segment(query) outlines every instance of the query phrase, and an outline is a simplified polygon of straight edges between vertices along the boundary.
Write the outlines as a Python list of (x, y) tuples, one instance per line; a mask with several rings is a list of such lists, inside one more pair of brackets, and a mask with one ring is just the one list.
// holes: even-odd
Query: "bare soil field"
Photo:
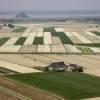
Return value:
[(2, 93), (4, 92), (0, 91), (0, 100), (22, 100), (18, 98), (13, 96), (10, 94)]

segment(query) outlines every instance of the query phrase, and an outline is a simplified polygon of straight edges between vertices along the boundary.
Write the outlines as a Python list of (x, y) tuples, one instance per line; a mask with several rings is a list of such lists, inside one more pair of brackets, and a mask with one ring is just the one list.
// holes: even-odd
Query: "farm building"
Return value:
[(83, 68), (82, 67), (75, 64), (71, 64), (67, 65), (67, 71), (74, 72), (83, 72)]
[(63, 71), (76, 72), (83, 72), (83, 68), (82, 67), (75, 64), (71, 64), (67, 65), (63, 62), (53, 62), (55, 63), (51, 63), (51, 64), (47, 66), (49, 71)]
[(65, 68), (66, 66), (64, 62), (53, 62), (55, 63), (50, 63), (52, 64), (48, 65), (48, 70), (51, 71), (65, 71)]

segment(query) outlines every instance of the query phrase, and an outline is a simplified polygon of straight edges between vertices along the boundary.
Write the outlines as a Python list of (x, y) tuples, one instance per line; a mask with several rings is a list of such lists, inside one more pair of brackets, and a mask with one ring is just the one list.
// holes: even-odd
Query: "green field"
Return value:
[(3, 37), (5, 38), (1, 38), (0, 41), (0, 46), (1, 46), (9, 40), (9, 37)]
[(38, 44), (42, 45), (44, 41), (43, 42), (43, 37), (35, 37), (33, 43), (33, 44), (38, 45)]
[(68, 38), (70, 37), (66, 36), (64, 32), (56, 32), (54, 28), (55, 27), (50, 27), (52, 28), (44, 28), (44, 32), (51, 32), (51, 34), (53, 37), (57, 36), (55, 37), (59, 37), (62, 42), (62, 44), (73, 44), (73, 42)]
[(26, 37), (20, 37), (15, 44), (16, 45), (23, 45), (26, 39)]
[(18, 27), (11, 32), (25, 32), (26, 28), (24, 27)]
[(81, 99), (95, 97), (100, 96), (100, 78), (98, 77), (93, 76), (80, 73), (63, 72), (54, 72), (56, 73), (50, 72), (52, 73), (39, 73), (27, 74), (15, 75), (11, 75), (5, 76), (12, 79), (17, 80), (21, 82), (32, 86), (38, 88), (52, 93), (60, 96), (65, 98), (67, 100), (79, 100)]
[(71, 40), (70, 40), (68, 36), (66, 36), (64, 32), (57, 32), (58, 37), (61, 39), (63, 45), (64, 44), (73, 44)]
[[(55, 33), (56, 31), (55, 32), (54, 27), (50, 27), (48, 28), (44, 28), (44, 32), (48, 32)], [(52, 35), (53, 35), (53, 34), (52, 33)], [(54, 33), (54, 35), (55, 35), (55, 34)]]
[(81, 47), (77, 47), (78, 49), (82, 51), (82, 53), (86, 53), (87, 54), (93, 53), (93, 52), (90, 48), (86, 47), (82, 46), (84, 47), (79, 46)]
[(100, 32), (96, 31), (92, 31), (92, 33), (98, 36), (100, 36)]
[(90, 44), (77, 44), (75, 45), (84, 46), (95, 47), (100, 47), (100, 43), (92, 43)]

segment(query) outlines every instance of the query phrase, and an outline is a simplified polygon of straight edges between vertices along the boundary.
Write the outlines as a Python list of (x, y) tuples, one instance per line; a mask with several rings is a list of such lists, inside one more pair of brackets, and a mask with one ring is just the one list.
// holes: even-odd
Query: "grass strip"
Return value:
[(1, 38), (0, 41), (0, 45), (1, 47), (4, 43), (5, 45), (5, 41), (6, 43), (9, 39), (9, 37), (3, 37), (5, 38)]
[(40, 45), (44, 44), (43, 41), (43, 37), (35, 37), (33, 43), (34, 44), (36, 45), (40, 44)]
[(84, 46), (95, 47), (100, 47), (100, 43), (92, 43), (90, 44), (77, 44), (75, 45)]
[(100, 36), (100, 32), (96, 31), (92, 31), (92, 33), (98, 36)]
[(85, 53), (89, 54), (94, 52), (90, 49), (91, 48), (86, 47), (76, 47), (84, 53)]
[(61, 40), (63, 44), (73, 44), (73, 42), (68, 38), (70, 37), (66, 36), (64, 32), (56, 32), (54, 28), (55, 27), (52, 27), (48, 28), (44, 28), (44, 32), (51, 32), (51, 35), (54, 36), (58, 36)]

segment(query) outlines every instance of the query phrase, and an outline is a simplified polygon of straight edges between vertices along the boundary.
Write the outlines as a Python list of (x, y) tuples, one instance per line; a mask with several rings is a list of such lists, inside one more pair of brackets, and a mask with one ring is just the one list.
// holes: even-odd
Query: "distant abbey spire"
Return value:
[(24, 13), (25, 12), (21, 12), (17, 14), (16, 17), (17, 18), (31, 18)]

